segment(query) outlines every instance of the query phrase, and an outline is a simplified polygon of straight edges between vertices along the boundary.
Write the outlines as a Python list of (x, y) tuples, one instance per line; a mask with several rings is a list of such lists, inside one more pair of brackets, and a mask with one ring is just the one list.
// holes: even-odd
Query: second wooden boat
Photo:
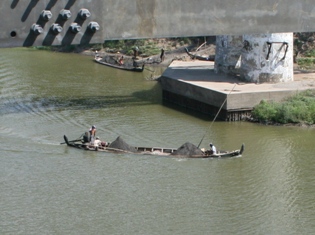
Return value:
[(135, 72), (143, 72), (145, 64), (144, 64), (140, 67), (127, 67), (123, 65), (113, 64), (102, 61), (102, 58), (100, 57), (96, 57), (95, 56), (94, 61), (102, 65), (108, 66), (114, 68), (128, 71)]

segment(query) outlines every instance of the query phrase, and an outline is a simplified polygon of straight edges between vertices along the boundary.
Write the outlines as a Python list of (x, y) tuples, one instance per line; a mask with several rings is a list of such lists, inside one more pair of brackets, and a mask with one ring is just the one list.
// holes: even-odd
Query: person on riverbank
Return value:
[(165, 51), (162, 47), (160, 57), (160, 61), (161, 59), (160, 63), (162, 63), (164, 61), (165, 57)]

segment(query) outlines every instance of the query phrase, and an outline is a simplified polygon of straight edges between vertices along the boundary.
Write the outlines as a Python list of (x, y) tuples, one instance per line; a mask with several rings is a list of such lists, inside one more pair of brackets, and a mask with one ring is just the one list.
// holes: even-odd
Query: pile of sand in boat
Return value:
[[(174, 155), (189, 156), (198, 155), (203, 155), (204, 153), (203, 151), (196, 146), (188, 142), (187, 142), (181, 146), (175, 151), (170, 155)], [(137, 152), (136, 148), (128, 144), (119, 136), (119, 137), (115, 138), (117, 139), (111, 143), (110, 143), (108, 147), (122, 150), (132, 152)]]

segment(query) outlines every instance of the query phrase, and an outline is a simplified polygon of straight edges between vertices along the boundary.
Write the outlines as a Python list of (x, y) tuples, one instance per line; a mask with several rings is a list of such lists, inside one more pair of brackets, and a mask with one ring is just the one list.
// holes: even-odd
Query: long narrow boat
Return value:
[(143, 72), (145, 64), (142, 65), (142, 67), (127, 67), (123, 65), (117, 65), (109, 63), (104, 62), (101, 57), (96, 57), (95, 56), (94, 61), (102, 65), (108, 66), (114, 68), (128, 71), (137, 72)]
[(85, 143), (80, 139), (69, 141), (66, 135), (64, 135), (64, 139), (67, 146), (72, 147), (83, 150), (91, 151), (95, 151), (115, 153), (129, 153), (133, 154), (152, 155), (164, 156), (186, 158), (227, 158), (232, 157), (241, 156), (244, 150), (244, 144), (242, 144), (241, 148), (237, 150), (231, 151), (218, 151), (217, 154), (212, 154), (210, 150), (200, 150), (201, 154), (193, 155), (184, 155), (175, 153), (180, 149), (174, 148), (150, 147), (133, 147), (130, 149), (122, 149), (114, 147), (111, 147), (111, 145), (105, 145), (94, 146), (89, 143)]
[(205, 61), (214, 61), (214, 56), (203, 56), (192, 54), (191, 51), (190, 53), (186, 47), (185, 49), (186, 53), (193, 59), (195, 59)]

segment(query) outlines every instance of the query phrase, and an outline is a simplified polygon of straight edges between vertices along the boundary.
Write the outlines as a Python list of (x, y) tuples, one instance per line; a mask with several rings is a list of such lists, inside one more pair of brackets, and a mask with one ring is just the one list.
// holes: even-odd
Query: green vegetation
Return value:
[(299, 66), (300, 67), (306, 69), (310, 69), (314, 68), (315, 62), (315, 49), (311, 49), (304, 52), (304, 57), (302, 57), (297, 59), (297, 63)]
[(144, 39), (130, 40), (112, 40), (106, 41), (102, 44), (80, 45), (55, 46), (38, 46), (32, 47), (39, 50), (55, 51), (66, 52), (81, 52), (85, 50), (95, 51), (96, 50), (101, 51), (99, 50), (105, 49), (106, 52), (115, 53), (119, 52), (131, 56), (134, 54), (134, 50), (137, 46), (139, 50), (137, 53), (143, 57), (145, 57), (159, 54), (161, 52), (161, 48), (163, 48), (167, 51), (173, 50), (181, 46), (189, 45), (195, 42), (203, 41), (204, 38), (193, 37), (191, 38), (180, 38), (158, 39)]
[[(43, 46), (33, 47), (39, 50), (44, 50), (64, 52), (74, 52), (79, 53), (88, 50), (92, 51), (105, 49), (105, 52), (114, 53), (119, 52), (131, 56), (133, 55), (133, 49), (138, 46), (139, 50), (139, 56), (145, 57), (159, 54), (162, 47), (167, 51), (171, 51), (184, 46), (194, 45), (198, 46), (202, 43), (207, 39), (209, 39), (209, 37), (199, 36), (201, 37), (185, 37), (171, 38), (149, 39), (139, 39), (117, 40), (112, 40), (104, 41), (104, 43), (85, 45), (52, 46)], [(311, 32), (308, 33), (304, 32), (302, 33), (294, 33), (294, 41), (295, 63), (302, 69), (310, 70), (311, 69), (315, 69), (315, 33)], [(215, 43), (215, 36), (210, 36), (210, 42)]]
[(181, 46), (191, 44), (191, 43), (194, 38), (174, 38), (170, 39), (150, 39), (128, 40), (117, 40), (105, 41), (103, 45), (102, 46), (109, 52), (115, 53), (119, 52), (127, 55), (132, 56), (134, 52), (133, 50), (137, 47), (139, 50), (139, 55), (143, 56), (143, 57), (155, 55), (160, 53), (161, 48), (164, 48), (166, 50), (171, 50), (175, 48), (175, 50), (178, 45)]
[[(99, 51), (103, 50), (110, 53), (115, 53), (119, 52), (131, 56), (133, 55), (133, 51), (137, 46), (139, 50), (138, 55), (146, 57), (159, 54), (161, 49), (162, 48), (167, 51), (175, 50), (180, 47), (192, 45), (200, 46), (206, 39), (215, 43), (215, 36), (207, 37), (202, 36), (200, 37), (189, 37), (167, 38), (145, 39), (112, 40), (104, 41), (103, 43), (86, 45), (78, 45), (56, 46), (43, 46), (33, 47), (39, 50), (44, 50), (64, 52), (71, 52), (80, 53), (87, 50), (92, 51)], [(312, 32), (308, 33), (294, 33), (294, 41), (295, 61), (300, 69), (312, 70), (315, 69), (315, 33)]]
[(315, 65), (315, 57), (300, 57), (302, 58), (298, 58), (297, 61), (298, 66), (302, 69), (313, 69)]
[(315, 124), (315, 90), (309, 90), (297, 94), (287, 99), (283, 102), (279, 103), (273, 102), (263, 101), (258, 105), (254, 107), (252, 114), (253, 118), (260, 122), (269, 123), (267, 122), (285, 124), (291, 123), (298, 124), (306, 124), (310, 125)]
[(303, 54), (307, 57), (315, 57), (315, 49), (312, 49), (307, 51)]
[[(38, 50), (53, 51), (71, 52), (79, 51), (78, 50), (78, 46), (74, 45), (68, 45), (66, 46), (34, 46), (33, 48)], [(91, 48), (93, 48), (92, 44), (90, 47)]]
[(38, 50), (46, 50), (51, 51), (52, 50), (51, 46), (35, 46), (37, 47), (32, 47)]
[(299, 67), (299, 68), (308, 70), (310, 69), (314, 69), (315, 67), (315, 34), (312, 32), (305, 32), (303, 33), (294, 33), (294, 37), (295, 37), (294, 41), (294, 45), (295, 61)]

